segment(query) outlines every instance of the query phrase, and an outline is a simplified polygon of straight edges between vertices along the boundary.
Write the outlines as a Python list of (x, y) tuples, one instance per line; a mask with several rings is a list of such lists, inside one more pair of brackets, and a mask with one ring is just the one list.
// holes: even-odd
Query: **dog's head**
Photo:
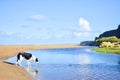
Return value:
[(37, 59), (34, 55), (33, 56), (32, 54), (32, 59), (34, 62), (39, 63), (38, 57)]
[(39, 63), (38, 58), (36, 58), (35, 61), (37, 63)]

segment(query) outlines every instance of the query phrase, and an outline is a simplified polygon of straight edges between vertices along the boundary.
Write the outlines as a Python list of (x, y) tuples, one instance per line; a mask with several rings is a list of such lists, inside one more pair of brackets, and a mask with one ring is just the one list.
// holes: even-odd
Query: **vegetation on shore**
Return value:
[(96, 37), (94, 42), (92, 42), (92, 46), (98, 46), (98, 48), (91, 49), (97, 52), (107, 53), (111, 53), (120, 54), (120, 25), (118, 25), (118, 28), (113, 30), (106, 31), (99, 35), (99, 37)]
[(105, 37), (95, 40), (95, 42), (94, 43), (98, 45), (98, 48), (91, 49), (97, 52), (107, 53), (111, 53), (120, 54), (120, 39), (114, 36), (110, 36), (112, 37)]
[(120, 54), (120, 49), (112, 48), (94, 48), (91, 50), (98, 52), (107, 53), (111, 53)]

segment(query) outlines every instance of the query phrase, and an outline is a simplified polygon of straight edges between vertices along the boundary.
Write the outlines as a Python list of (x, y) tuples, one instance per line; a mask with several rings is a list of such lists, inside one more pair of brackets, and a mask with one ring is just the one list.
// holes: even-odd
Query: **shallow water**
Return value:
[[(92, 52), (90, 49), (94, 47), (83, 47), (81, 48), (74, 48), (66, 49), (68, 48), (60, 49), (54, 49), (38, 50), (34, 50), (26, 51), (32, 53), (38, 58), (40, 63), (38, 64), (33, 63), (35, 62), (30, 63), (32, 64), (32, 66), (31, 68), (27, 68), (27, 65), (25, 60), (21, 63), (26, 70), (30, 72), (30, 73), (35, 79), (36, 80), (120, 80), (120, 64), (119, 66), (120, 60), (120, 56), (115, 54), (103, 54), (95, 52)], [(16, 63), (16, 56), (7, 60), (10, 62)]]

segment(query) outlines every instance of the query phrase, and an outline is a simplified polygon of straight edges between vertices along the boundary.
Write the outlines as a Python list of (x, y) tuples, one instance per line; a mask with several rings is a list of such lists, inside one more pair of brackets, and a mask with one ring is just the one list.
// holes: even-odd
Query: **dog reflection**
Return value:
[(34, 69), (32, 70), (28, 67), (25, 69), (33, 76), (37, 75), (38, 73), (38, 69)]

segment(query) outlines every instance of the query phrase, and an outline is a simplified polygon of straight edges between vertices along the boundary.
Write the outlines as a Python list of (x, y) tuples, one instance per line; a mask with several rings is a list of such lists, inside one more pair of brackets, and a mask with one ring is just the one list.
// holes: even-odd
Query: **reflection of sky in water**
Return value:
[[(120, 56), (115, 54), (101, 54), (94, 52), (93, 52), (89, 49), (94, 47), (81, 47), (83, 48), (79, 48), (63, 49), (54, 49), (40, 50), (36, 50), (26, 51), (32, 53), (38, 58), (39, 58), (40, 63), (38, 65), (33, 62), (32, 63), (32, 68), (30, 70), (27, 68), (27, 64), (25, 60), (23, 60), (22, 64), (25, 69), (31, 73), (31, 74), (36, 76), (35, 77), (36, 80), (120, 80), (120, 75), (119, 77), (120, 71), (120, 66), (117, 64), (120, 63)], [(10, 62), (16, 62), (16, 57), (14, 57), (7, 60)], [(38, 75), (35, 75), (36, 73)]]
[(84, 47), (83, 48), (79, 48), (73, 49), (75, 48), (67, 49), (55, 49), (41, 50), (27, 51), (33, 53), (34, 53), (34, 55), (38, 57), (40, 61), (40, 64), (100, 64), (98, 63), (105, 64), (111, 64), (109, 65), (113, 64), (111, 65), (115, 64), (114, 65), (118, 64), (120, 57), (120, 56), (113, 54), (99, 54), (95, 52), (93, 52), (87, 47), (88, 48)]

